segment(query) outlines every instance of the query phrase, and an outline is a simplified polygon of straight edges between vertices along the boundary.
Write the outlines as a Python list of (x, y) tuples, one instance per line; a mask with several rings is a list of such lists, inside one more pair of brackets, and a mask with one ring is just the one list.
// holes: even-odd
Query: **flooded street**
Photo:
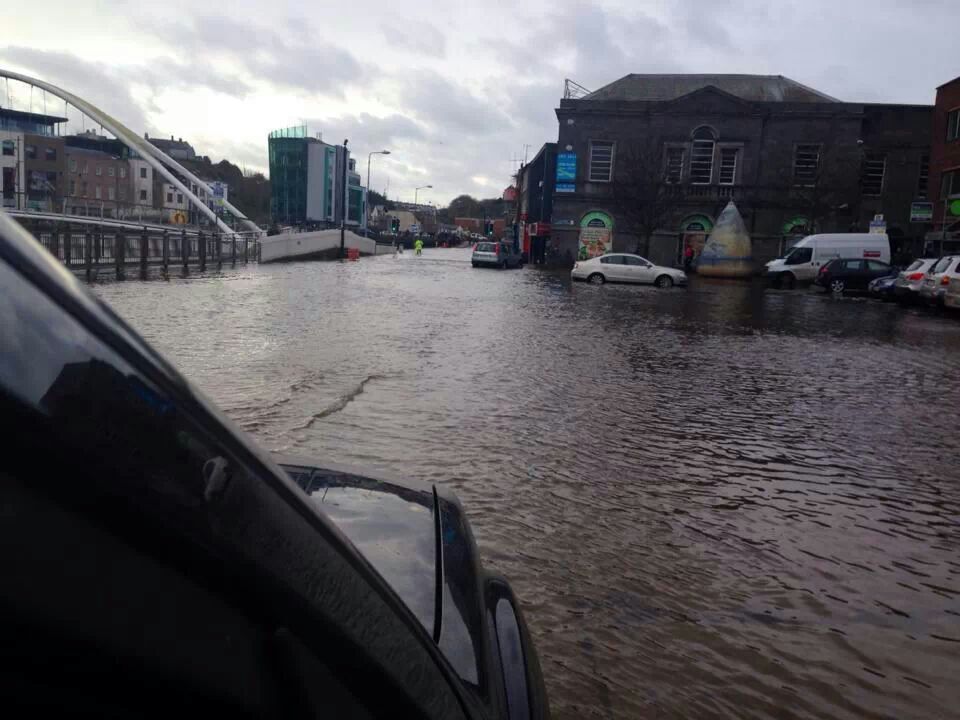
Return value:
[(758, 284), (695, 281), (689, 290), (570, 285), (566, 273), (473, 270), (466, 250), (428, 250), (423, 257), (364, 259), (357, 263), (303, 263), (244, 267), (213, 277), (98, 285), (95, 290), (165, 354), (242, 428), (268, 448), (437, 482), (456, 489), (470, 515), (485, 564), (509, 577), (524, 604), (557, 718), (733, 717), (750, 718), (939, 718), (957, 715), (960, 697), (960, 321), (862, 299), (836, 299), (813, 293), (766, 291)]

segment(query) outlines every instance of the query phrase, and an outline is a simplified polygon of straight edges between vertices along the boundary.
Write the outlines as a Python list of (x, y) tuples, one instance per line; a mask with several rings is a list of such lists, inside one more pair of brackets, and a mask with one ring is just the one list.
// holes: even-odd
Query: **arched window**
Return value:
[(712, 183), (716, 133), (713, 129), (706, 126), (700, 126), (692, 134), (692, 145), (690, 165), (690, 183), (695, 184), (705, 185)]

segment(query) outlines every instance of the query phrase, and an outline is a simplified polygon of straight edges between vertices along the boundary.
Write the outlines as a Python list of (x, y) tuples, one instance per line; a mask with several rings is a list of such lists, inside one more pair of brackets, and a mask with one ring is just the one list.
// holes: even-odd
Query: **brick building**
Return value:
[(736, 201), (754, 241), (754, 258), (758, 263), (777, 256), (800, 236), (814, 232), (866, 230), (873, 215), (884, 214), (895, 248), (913, 252), (921, 244), (927, 226), (911, 222), (911, 204), (925, 195), (931, 106), (845, 103), (781, 76), (727, 75), (629, 75), (581, 98), (565, 97), (556, 111), (559, 122), (557, 161), (558, 176), (552, 211), (551, 250), (569, 262), (578, 254), (581, 232), (605, 233), (613, 250), (641, 250), (657, 263), (677, 263), (686, 244), (699, 251), (717, 216), (730, 199)]
[(960, 252), (960, 207), (956, 207), (960, 199), (960, 76), (937, 88), (932, 124), (932, 137), (930, 155), (930, 180), (933, 222), (932, 231), (927, 236), (935, 252)]
[(69, 137), (66, 144), (67, 186), (65, 201), (66, 210), (69, 214), (110, 218), (123, 217), (126, 210), (133, 201), (133, 189), (126, 149), (120, 141), (87, 135)]
[(65, 122), (66, 118), (0, 108), (0, 191), (3, 206), (10, 209), (30, 209), (40, 211), (59, 211), (64, 195), (64, 139), (57, 135), (58, 124)]

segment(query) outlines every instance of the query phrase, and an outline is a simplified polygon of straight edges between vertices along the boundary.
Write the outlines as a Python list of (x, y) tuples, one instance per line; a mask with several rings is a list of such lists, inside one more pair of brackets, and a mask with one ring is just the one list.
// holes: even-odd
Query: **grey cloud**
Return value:
[(474, 137), (490, 134), (508, 124), (510, 119), (502, 113), (492, 99), (477, 97), (464, 87), (456, 84), (432, 71), (419, 71), (403, 81), (405, 86), (403, 100), (413, 114), (437, 128), (442, 128), (450, 133)]
[(380, 30), (384, 37), (393, 48), (417, 54), (440, 58), (446, 57), (446, 39), (440, 30), (434, 25), (428, 22), (418, 22), (401, 27), (397, 22), (387, 23), (381, 23)]
[(0, 50), (0, 59), (16, 66), (25, 68), (29, 73), (47, 81), (90, 102), (132, 129), (139, 132), (148, 125), (146, 115), (131, 94), (129, 84), (125, 78), (118, 76), (115, 70), (103, 64), (90, 62), (68, 53), (42, 51), (24, 47), (7, 47)]
[[(200, 15), (189, 22), (174, 21), (152, 25), (154, 34), (166, 43), (169, 37), (175, 37), (178, 50), (188, 49), (195, 58), (194, 65), (202, 67), (204, 59), (226, 56), (256, 80), (278, 87), (339, 97), (343, 96), (347, 86), (358, 84), (367, 74), (367, 69), (347, 50), (312, 35), (305, 19), (287, 19), (284, 34), (255, 23), (246, 23), (227, 16)], [(225, 88), (239, 81), (231, 78), (224, 81)]]
[(394, 114), (384, 117), (378, 117), (365, 113), (357, 115), (307, 121), (309, 126), (323, 132), (324, 138), (330, 143), (340, 143), (344, 137), (350, 139), (350, 147), (359, 155), (384, 149), (392, 149), (399, 143), (427, 141), (427, 134), (423, 127), (404, 115)]

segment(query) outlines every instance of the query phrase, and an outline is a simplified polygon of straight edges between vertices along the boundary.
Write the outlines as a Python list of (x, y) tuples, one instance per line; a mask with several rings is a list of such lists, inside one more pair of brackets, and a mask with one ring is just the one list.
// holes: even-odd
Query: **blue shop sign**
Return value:
[(567, 152), (557, 154), (556, 177), (558, 188), (560, 183), (572, 183), (576, 181), (576, 153)]

